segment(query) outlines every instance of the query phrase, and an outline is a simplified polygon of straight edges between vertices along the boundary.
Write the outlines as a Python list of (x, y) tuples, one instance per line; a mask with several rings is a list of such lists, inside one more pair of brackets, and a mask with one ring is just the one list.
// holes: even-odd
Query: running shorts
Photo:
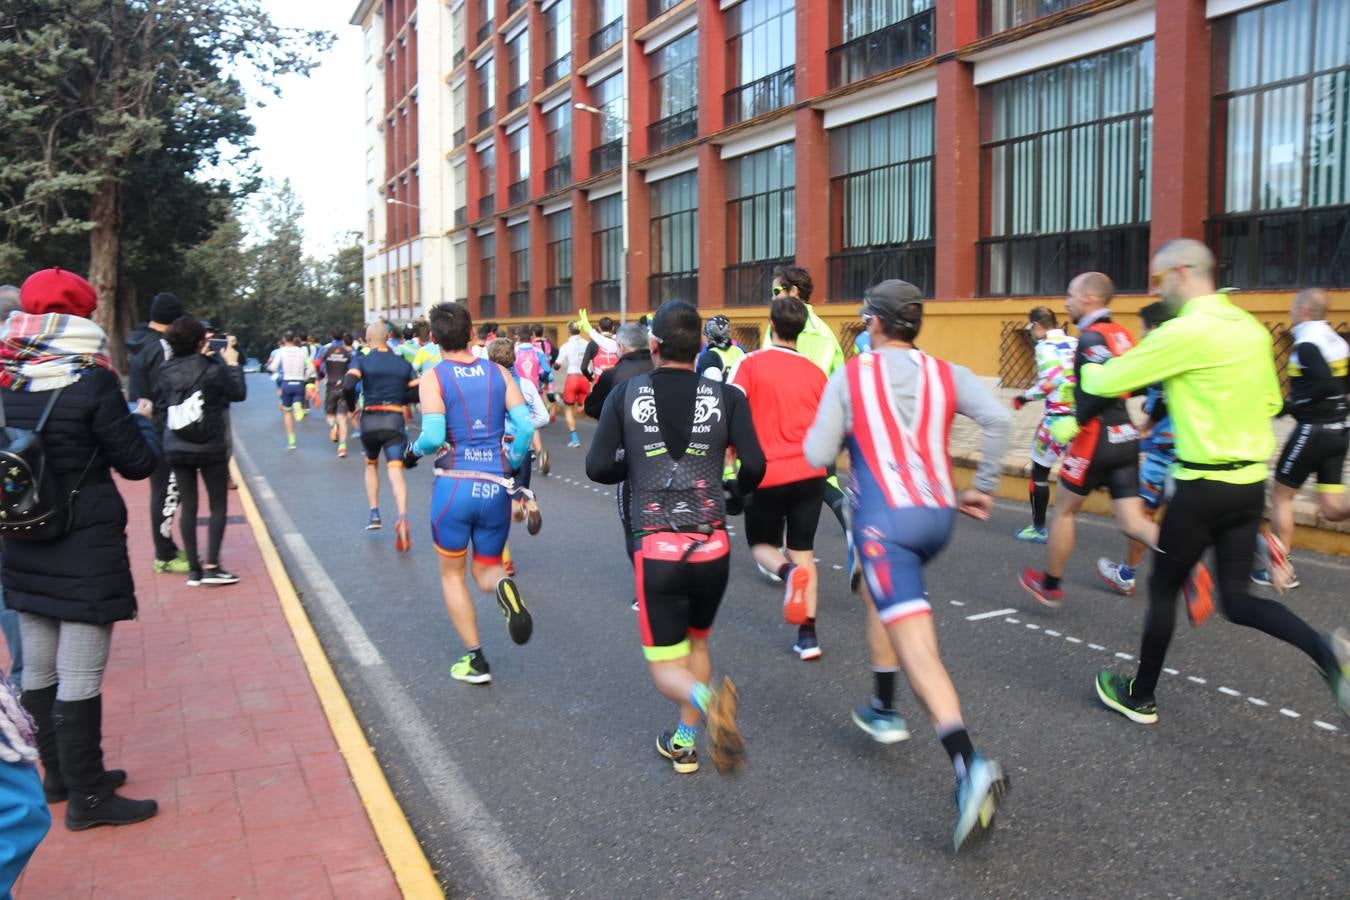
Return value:
[(435, 480), (430, 511), (433, 540), (438, 552), (446, 556), (463, 556), (472, 545), (474, 561), (482, 565), (500, 564), (511, 526), (511, 502), (507, 490), (495, 482), (437, 476)]
[(1084, 426), (1066, 449), (1059, 476), (1060, 485), (1073, 493), (1084, 497), (1100, 487), (1106, 487), (1113, 501), (1137, 496), (1139, 491), (1139, 442), (1137, 429), (1131, 424), (1102, 426), (1099, 420), (1095, 419)]
[(1290, 435), (1278, 460), (1275, 477), (1277, 483), (1293, 489), (1299, 489), (1311, 474), (1316, 474), (1319, 493), (1339, 493), (1345, 490), (1342, 474), (1350, 440), (1350, 432), (1345, 423), (1304, 423), (1298, 425)]
[(645, 658), (650, 662), (682, 659), (690, 654), (690, 638), (707, 638), (729, 580), (730, 542), (726, 531), (719, 528), (709, 536), (686, 533), (665, 532), (632, 538), (639, 625)]
[(745, 531), (749, 545), (765, 544), (797, 551), (809, 551), (814, 549), (814, 540), (825, 495), (825, 477), (818, 477), (755, 490), (745, 508)]
[(1051, 425), (1058, 416), (1047, 416), (1042, 418), (1033, 440), (1031, 458), (1034, 463), (1050, 468), (1061, 458), (1067, 445), (1056, 442), (1051, 433)]
[(376, 463), (382, 451), (388, 464), (402, 466), (405, 452), (407, 448), (407, 439), (404, 414), (396, 411), (366, 411), (361, 418), (360, 439), (368, 462), (372, 464)]
[(584, 402), (591, 390), (591, 383), (583, 376), (579, 374), (569, 374), (566, 379), (563, 394), (563, 403), (570, 405), (580, 405)]
[(343, 415), (350, 413), (342, 386), (328, 385), (326, 389), (325, 402), (324, 406), (326, 415), (330, 416)]
[(283, 410), (289, 410), (293, 404), (298, 403), (305, 405), (306, 398), (305, 393), (305, 381), (282, 381), (280, 385), (280, 400)]
[(853, 537), (864, 578), (881, 621), (887, 626), (912, 615), (932, 613), (923, 576), (923, 567), (945, 547), (954, 529), (956, 511), (950, 508), (910, 507), (895, 509), (879, 504), (875, 509), (855, 508)]
[(1175, 449), (1162, 450), (1155, 448), (1145, 452), (1140, 468), (1139, 495), (1149, 510), (1157, 510), (1171, 494), (1171, 472), (1176, 459)]

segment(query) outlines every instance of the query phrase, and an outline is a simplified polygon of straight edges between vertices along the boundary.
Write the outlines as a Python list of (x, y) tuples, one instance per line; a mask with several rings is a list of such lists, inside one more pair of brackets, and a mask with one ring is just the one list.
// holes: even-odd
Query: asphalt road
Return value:
[[(951, 767), (904, 681), (898, 698), (915, 734), (908, 743), (875, 745), (849, 721), (850, 708), (869, 693), (861, 599), (847, 591), (842, 534), (826, 510), (816, 551), (822, 562), (821, 661), (802, 664), (790, 651), (794, 631), (781, 622), (779, 590), (757, 574), (737, 527), (732, 580), (711, 641), (715, 670), (738, 681), (750, 767), (739, 779), (720, 779), (706, 759), (698, 774), (678, 777), (653, 749), (655, 734), (676, 720), (647, 677), (629, 599), (634, 591), (610, 492), (584, 480), (583, 451), (565, 449), (562, 423), (545, 430), (555, 474), (535, 480), (545, 518), (542, 534), (513, 536), (521, 589), (535, 619), (535, 637), (525, 648), (512, 645), (490, 597), (477, 606), (495, 681), (487, 688), (453, 682), (447, 669), (463, 652), (441, 601), (427, 518), (431, 466), (410, 471), (414, 549), (402, 558), (393, 550), (393, 504), (384, 485), (385, 530), (367, 534), (360, 451), (338, 461), (320, 415), (305, 419), (297, 452), (287, 452), (269, 382), (250, 375), (250, 400), (234, 410), (237, 454), (348, 694), (434, 867), (452, 897), (750, 897), (1345, 896), (1350, 879), (1350, 833), (1344, 797), (1350, 769), (1350, 739), (1324, 684), (1295, 649), (1216, 619), (1198, 631), (1180, 625), (1159, 691), (1160, 723), (1139, 726), (1099, 707), (1091, 680), (1103, 665), (1131, 669), (1142, 621), (1143, 600), (1112, 595), (1095, 580), (1093, 560), (1122, 550), (1123, 541), (1106, 520), (1087, 518), (1065, 581), (1070, 595), (1061, 611), (1036, 609), (1014, 580), (1020, 565), (1041, 561), (1044, 551), (1011, 538), (1028, 513), (1004, 502), (987, 524), (963, 519), (949, 548), (927, 571), (939, 635), (976, 745), (1008, 769), (1014, 786), (989, 840), (957, 857), (949, 849), (953, 816)], [(1319, 629), (1349, 623), (1350, 561), (1303, 554), (1291, 605)]]

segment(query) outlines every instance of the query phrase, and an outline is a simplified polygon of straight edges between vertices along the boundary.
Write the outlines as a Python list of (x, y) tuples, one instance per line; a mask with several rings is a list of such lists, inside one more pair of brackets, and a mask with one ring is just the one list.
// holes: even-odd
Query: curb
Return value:
[(235, 460), (231, 458), (230, 467), (246, 517), (315, 690), (383, 852), (404, 897), (416, 900), (444, 898), (444, 893), (368, 742), (314, 630), (263, 520), (247, 482)]

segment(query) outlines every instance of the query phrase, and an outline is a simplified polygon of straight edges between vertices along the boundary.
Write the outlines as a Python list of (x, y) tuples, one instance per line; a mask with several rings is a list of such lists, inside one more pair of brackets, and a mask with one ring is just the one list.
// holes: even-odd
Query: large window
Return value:
[(623, 276), (622, 227), (622, 198), (617, 194), (591, 202), (593, 279), (591, 287), (591, 306), (593, 310), (606, 311), (617, 310), (619, 305), (620, 280)]
[(775, 265), (792, 260), (795, 254), (795, 147), (790, 142), (730, 160), (727, 175), (729, 263), (726, 270), (725, 302), (732, 305), (767, 304), (770, 298), (771, 272)]
[(480, 192), (478, 217), (488, 216), (495, 212), (495, 181), (496, 175), (495, 146), (489, 142), (478, 148), (477, 152), (479, 168), (479, 186)]
[(495, 4), (494, 0), (476, 0), (479, 26), (475, 38), (475, 46), (481, 44), (491, 36), (495, 27), (493, 19)]
[(697, 70), (697, 31), (692, 31), (653, 52), (651, 59), (651, 104), (655, 121), (649, 126), (648, 133), (651, 152), (656, 152), (693, 139), (697, 134), (698, 75)]
[(571, 74), (572, 33), (571, 0), (559, 0), (544, 13), (545, 25), (545, 57), (548, 61), (544, 73), (545, 86), (551, 85)]
[(927, 103), (836, 129), (830, 133), (831, 213), (838, 237), (830, 263), (830, 299), (859, 299), (866, 288), (888, 278), (901, 278), (914, 284), (931, 297), (933, 286), (934, 248), (934, 103)]
[(529, 97), (530, 62), (528, 28), (522, 30), (506, 46), (508, 75), (510, 87), (508, 92), (507, 109), (513, 110), (525, 103)]
[(477, 72), (477, 84), (478, 112), (476, 124), (476, 130), (480, 131), (490, 126), (495, 119), (495, 93), (496, 89), (494, 60), (489, 57), (479, 65)]
[(530, 142), (528, 124), (507, 135), (508, 153), (508, 203), (513, 206), (525, 202), (529, 197), (530, 155)]
[(592, 103), (601, 110), (599, 115), (593, 115), (596, 138), (596, 145), (591, 152), (591, 174), (596, 175), (619, 167), (621, 158), (624, 76), (620, 71), (592, 87)]
[(1089, 2), (1089, 0), (980, 0), (980, 15), (981, 35), (986, 36), (1016, 27), (1037, 19)]
[(530, 315), (530, 265), (529, 226), (527, 222), (511, 226), (508, 231), (511, 252), (509, 277), (510, 281), (509, 310), (511, 316), (521, 317)]
[(548, 233), (546, 307), (548, 314), (567, 313), (573, 311), (572, 286), (572, 255), (573, 251), (572, 230), (572, 214), (570, 210), (563, 210), (546, 216), (546, 225)]
[(612, 46), (618, 43), (622, 35), (622, 19), (625, 0), (592, 0), (592, 24), (596, 30), (590, 35), (589, 48), (591, 56), (597, 56)]
[(982, 255), (982, 289), (988, 295), (1045, 295), (1062, 293), (1071, 276), (1090, 269), (1108, 273), (1120, 290), (1143, 291), (1147, 286), (1152, 147), (1153, 43), (1147, 41), (993, 84), (982, 91), (984, 197)]
[(478, 237), (479, 262), (481, 290), (479, 298), (479, 318), (484, 320), (497, 316), (495, 288), (496, 280), (495, 235), (490, 233)]
[(829, 50), (830, 86), (836, 87), (878, 74), (931, 55), (934, 51), (934, 0), (844, 0), (841, 12), (840, 45)]
[(466, 303), (468, 290), (467, 281), (467, 242), (461, 241), (452, 244), (453, 275), (452, 294), (454, 301), (462, 304)]
[(698, 214), (697, 173), (691, 172), (655, 182), (650, 185), (650, 254), (652, 273), (649, 279), (649, 304), (655, 310), (665, 299), (681, 299), (697, 305), (698, 242), (697, 218)]
[(457, 67), (465, 58), (468, 47), (467, 20), (467, 4), (462, 4), (451, 13), (451, 27), (452, 67)]
[(726, 123), (731, 124), (746, 120), (789, 104), (795, 100), (795, 4), (789, 0), (744, 0), (726, 12), (729, 81), (735, 85), (724, 97)]
[(453, 201), (455, 205), (453, 220), (454, 227), (461, 227), (467, 224), (468, 219), (467, 210), (468, 203), (467, 190), (466, 166), (463, 161), (452, 164)]
[(1215, 24), (1215, 85), (1212, 243), (1218, 255), (1220, 283), (1239, 287), (1350, 286), (1350, 5), (1343, 0), (1283, 0), (1224, 19)]
[(452, 109), (451, 122), (453, 131), (452, 140), (452, 146), (457, 147), (467, 139), (466, 98), (466, 83), (462, 81), (451, 89), (451, 105)]
[(545, 132), (544, 137), (545, 162), (547, 166), (545, 173), (545, 191), (552, 191), (564, 188), (572, 182), (571, 158), (572, 154), (572, 106), (570, 102), (564, 102), (543, 115)]

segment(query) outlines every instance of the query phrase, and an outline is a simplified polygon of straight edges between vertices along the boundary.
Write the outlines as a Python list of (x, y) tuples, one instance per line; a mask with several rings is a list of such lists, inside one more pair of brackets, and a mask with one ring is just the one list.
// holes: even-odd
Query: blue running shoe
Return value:
[(1001, 798), (1010, 789), (1010, 783), (999, 763), (976, 754), (965, 777), (958, 781), (955, 798), (958, 814), (953, 836), (954, 851), (959, 852), (972, 837), (983, 835), (991, 828)]
[(1014, 536), (1018, 540), (1034, 543), (1045, 544), (1048, 542), (1048, 530), (1045, 528), (1037, 528), (1033, 525), (1028, 525), (1016, 532)]
[(879, 711), (868, 702), (854, 707), (852, 717), (855, 724), (877, 742), (885, 744), (893, 744), (909, 739), (910, 733), (904, 720), (895, 710)]
[(380, 514), (378, 510), (371, 510), (366, 528), (367, 531), (380, 530), (382, 527), (382, 522)]

